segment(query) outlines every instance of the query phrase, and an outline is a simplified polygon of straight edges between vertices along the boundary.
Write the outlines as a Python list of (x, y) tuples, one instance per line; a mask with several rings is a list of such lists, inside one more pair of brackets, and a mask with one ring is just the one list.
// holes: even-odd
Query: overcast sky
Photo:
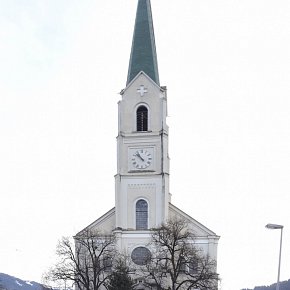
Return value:
[[(218, 251), (218, 270), (222, 279), (221, 290), (233, 290), (276, 282), (280, 232), (264, 229), (268, 222), (284, 225), (281, 280), (290, 279), (290, 177), (290, 5), (288, 0), (271, 1), (267, 0), (152, 0), (152, 6), (161, 85), (168, 86), (169, 123), (170, 128), (171, 186), (172, 202), (187, 213), (221, 236)], [(62, 236), (72, 236), (114, 206), (114, 176), (116, 168), (117, 103), (120, 98), (119, 92), (125, 87), (137, 0), (0, 0), (0, 191), (1, 195), (0, 236), (0, 271), (20, 278), (41, 281), (42, 274), (53, 263), (56, 244)]]

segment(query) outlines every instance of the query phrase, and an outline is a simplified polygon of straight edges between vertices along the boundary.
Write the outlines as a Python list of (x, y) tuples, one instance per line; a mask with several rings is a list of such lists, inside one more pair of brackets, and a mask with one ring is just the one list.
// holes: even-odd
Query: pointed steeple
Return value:
[(135, 22), (135, 25), (133, 38), (131, 52), (129, 67), (127, 81), (127, 86), (137, 74), (141, 71), (145, 72), (155, 83), (159, 85), (159, 78), (157, 62), (157, 56), (156, 52), (154, 32), (153, 25), (151, 7), (150, 0), (138, 0), (138, 4)]

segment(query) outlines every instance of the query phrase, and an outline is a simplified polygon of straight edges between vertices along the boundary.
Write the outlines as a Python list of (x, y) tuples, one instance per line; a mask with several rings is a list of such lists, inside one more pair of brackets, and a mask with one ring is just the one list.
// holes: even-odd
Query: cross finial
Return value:
[(140, 96), (143, 97), (145, 93), (149, 92), (148, 91), (147, 88), (144, 87), (144, 85), (141, 85), (139, 89), (137, 89), (137, 92), (140, 93)]

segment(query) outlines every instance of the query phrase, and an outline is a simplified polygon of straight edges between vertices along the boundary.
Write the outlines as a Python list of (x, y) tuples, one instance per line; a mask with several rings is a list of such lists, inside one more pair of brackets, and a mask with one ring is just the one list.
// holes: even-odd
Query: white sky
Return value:
[[(289, 212), (290, 168), (290, 5), (288, 0), (271, 1), (267, 0), (152, 0), (152, 4), (161, 84), (168, 86), (171, 166), (171, 191), (174, 204), (221, 236), (218, 253), (218, 265), (223, 290), (232, 290), (274, 283), (277, 276), (280, 231), (265, 230), (267, 222), (284, 224), (281, 280), (289, 279), (290, 259), (290, 216)], [(117, 103), (120, 98), (118, 93), (125, 87), (137, 0), (81, 0), (0, 0), (0, 209), (0, 271), (23, 278), (40, 281), (42, 273), (53, 263), (56, 244), (61, 237), (74, 234), (114, 206), (114, 176), (116, 169)]]

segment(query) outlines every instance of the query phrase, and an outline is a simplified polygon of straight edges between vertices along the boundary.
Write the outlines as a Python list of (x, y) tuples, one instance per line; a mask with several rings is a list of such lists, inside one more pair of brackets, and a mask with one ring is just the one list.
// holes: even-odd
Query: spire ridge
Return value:
[(132, 44), (128, 74), (127, 81), (127, 85), (131, 82), (138, 73), (142, 71), (146, 73), (155, 83), (159, 85), (159, 79), (155, 41), (153, 24), (151, 7), (150, 0), (138, 0), (138, 4), (135, 22), (134, 32)]

